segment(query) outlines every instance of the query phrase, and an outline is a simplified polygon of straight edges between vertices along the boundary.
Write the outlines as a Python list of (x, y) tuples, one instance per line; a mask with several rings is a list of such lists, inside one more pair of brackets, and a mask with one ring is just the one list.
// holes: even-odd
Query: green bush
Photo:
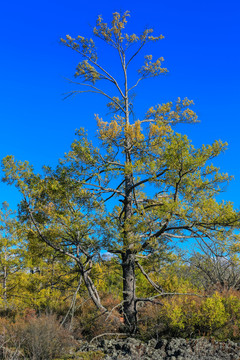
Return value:
[(162, 336), (173, 337), (179, 336), (187, 338), (203, 336), (214, 337), (219, 340), (240, 340), (240, 294), (237, 292), (229, 291), (225, 293), (216, 292), (211, 296), (205, 296), (201, 297), (193, 296), (175, 296), (162, 299), (162, 306), (156, 305), (149, 305), (145, 307), (140, 312), (139, 324), (141, 337), (145, 339)]

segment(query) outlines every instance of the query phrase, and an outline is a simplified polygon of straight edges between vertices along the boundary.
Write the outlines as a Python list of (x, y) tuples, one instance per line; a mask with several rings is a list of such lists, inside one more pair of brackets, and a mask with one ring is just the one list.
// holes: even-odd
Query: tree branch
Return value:
[(163, 293), (163, 289), (152, 280), (149, 276), (144, 270), (142, 266), (141, 266), (137, 260), (136, 259), (136, 263), (141, 272), (145, 277), (148, 281), (154, 288), (158, 293)]
[(101, 66), (95, 61), (91, 59), (92, 58), (88, 56), (81, 51), (75, 48), (73, 49), (69, 44), (65, 44), (65, 46), (69, 47), (77, 52), (82, 56), (86, 58), (93, 64), (97, 67), (104, 73), (105, 73), (107, 77), (108, 77), (110, 82), (114, 83), (117, 88), (119, 91), (122, 97), (124, 98), (124, 95), (118, 83), (114, 77), (110, 74)]
[(112, 97), (107, 94), (102, 90), (90, 84), (89, 84), (74, 82), (68, 79), (71, 82), (81, 86), (87, 86), (93, 89), (94, 90), (88, 90), (76, 91), (78, 90), (72, 91), (69, 93), (70, 94), (63, 99), (65, 99), (75, 93), (84, 93), (88, 92), (97, 93), (102, 95), (106, 97), (110, 100), (114, 102), (119, 108), (123, 112), (125, 111), (121, 105)]

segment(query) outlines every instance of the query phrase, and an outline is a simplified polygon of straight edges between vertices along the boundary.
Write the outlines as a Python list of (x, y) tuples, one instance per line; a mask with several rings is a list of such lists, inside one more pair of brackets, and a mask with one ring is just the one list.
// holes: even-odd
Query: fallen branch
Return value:
[(124, 333), (103, 333), (105, 334), (101, 334), (97, 336), (92, 339), (91, 340), (89, 343), (90, 344), (95, 340), (98, 338), (105, 336), (118, 336), (116, 337), (122, 336), (126, 336), (127, 338), (128, 334)]

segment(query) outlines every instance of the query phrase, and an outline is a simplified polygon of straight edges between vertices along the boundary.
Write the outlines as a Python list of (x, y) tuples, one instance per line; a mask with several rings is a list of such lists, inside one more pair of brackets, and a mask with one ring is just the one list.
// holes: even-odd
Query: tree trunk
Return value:
[(101, 301), (97, 290), (93, 282), (89, 276), (87, 271), (82, 266), (79, 266), (81, 275), (82, 275), (83, 279), (89, 295), (96, 307), (103, 313), (107, 313), (107, 309), (101, 304)]
[(7, 300), (7, 268), (8, 267), (4, 266), (3, 282), (3, 298), (5, 306), (6, 306)]
[[(136, 299), (136, 288), (135, 265), (135, 253), (133, 249), (133, 244), (131, 242), (131, 230), (126, 230), (125, 224), (128, 228), (128, 223), (132, 216), (133, 210), (133, 200), (132, 196), (133, 182), (133, 174), (132, 171), (129, 173), (125, 174), (125, 188), (124, 211), (124, 223), (123, 227), (124, 231), (124, 240), (123, 245), (126, 250), (122, 255), (123, 288), (123, 306), (125, 331), (130, 334), (135, 334), (137, 330), (137, 322)], [(122, 54), (122, 63), (124, 72), (125, 84), (125, 95), (124, 99), (125, 111), (125, 118), (126, 130), (130, 124), (129, 117), (129, 103), (127, 79), (127, 69), (125, 59), (125, 54)], [(125, 164), (127, 165), (132, 163), (131, 158), (131, 139), (126, 131), (125, 136), (124, 153), (125, 151)], [(129, 168), (126, 170), (129, 172)]]
[(137, 330), (137, 323), (136, 298), (136, 291), (135, 268), (135, 254), (128, 250), (122, 255), (123, 284), (123, 309), (124, 321), (126, 332), (131, 334), (135, 334)]
[(4, 259), (5, 263), (4, 266), (3, 283), (3, 297), (5, 309), (7, 306), (7, 279), (8, 275), (7, 262), (7, 250), (5, 246), (4, 248)]

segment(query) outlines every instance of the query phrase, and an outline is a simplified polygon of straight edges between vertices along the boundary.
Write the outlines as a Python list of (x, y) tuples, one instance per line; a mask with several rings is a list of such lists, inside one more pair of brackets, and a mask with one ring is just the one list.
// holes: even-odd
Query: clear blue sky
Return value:
[[(166, 1), (154, 0), (148, 2), (130, 1), (64, 1), (60, 0), (22, 1), (2, 1), (0, 18), (1, 48), (0, 67), (1, 71), (0, 106), (1, 131), (0, 158), (12, 154), (19, 160), (28, 160), (39, 172), (42, 165), (55, 165), (58, 159), (67, 151), (74, 138), (75, 128), (88, 127), (90, 136), (95, 136), (94, 112), (104, 117), (107, 111), (101, 98), (91, 95), (83, 95), (63, 101), (63, 93), (69, 90), (69, 85), (63, 77), (72, 77), (79, 58), (71, 50), (59, 45), (59, 39), (67, 34), (89, 36), (98, 14), (102, 14), (104, 19), (110, 20), (112, 12), (130, 10), (129, 31), (139, 33), (147, 27), (153, 27), (157, 33), (165, 34), (165, 39), (146, 51), (157, 56), (163, 56), (169, 72), (167, 76), (149, 80), (142, 84), (137, 91), (137, 116), (139, 117), (152, 105), (181, 97), (186, 97), (195, 100), (195, 109), (202, 123), (192, 126), (182, 126), (182, 131), (188, 134), (196, 146), (220, 139), (229, 143), (229, 150), (216, 161), (223, 171), (234, 175), (235, 179), (222, 197), (235, 202), (236, 207), (240, 207), (240, 168), (239, 164), (240, 150), (239, 144), (240, 114), (239, 106), (240, 100), (240, 23), (239, 19), (240, 7), (238, 0), (221, 1), (203, 0), (199, 1), (179, 0)], [(15, 190), (0, 183), (0, 202), (8, 201), (11, 207), (15, 208), (19, 198)], [(115, 71), (116, 68), (107, 50), (100, 52), (100, 58)]]

